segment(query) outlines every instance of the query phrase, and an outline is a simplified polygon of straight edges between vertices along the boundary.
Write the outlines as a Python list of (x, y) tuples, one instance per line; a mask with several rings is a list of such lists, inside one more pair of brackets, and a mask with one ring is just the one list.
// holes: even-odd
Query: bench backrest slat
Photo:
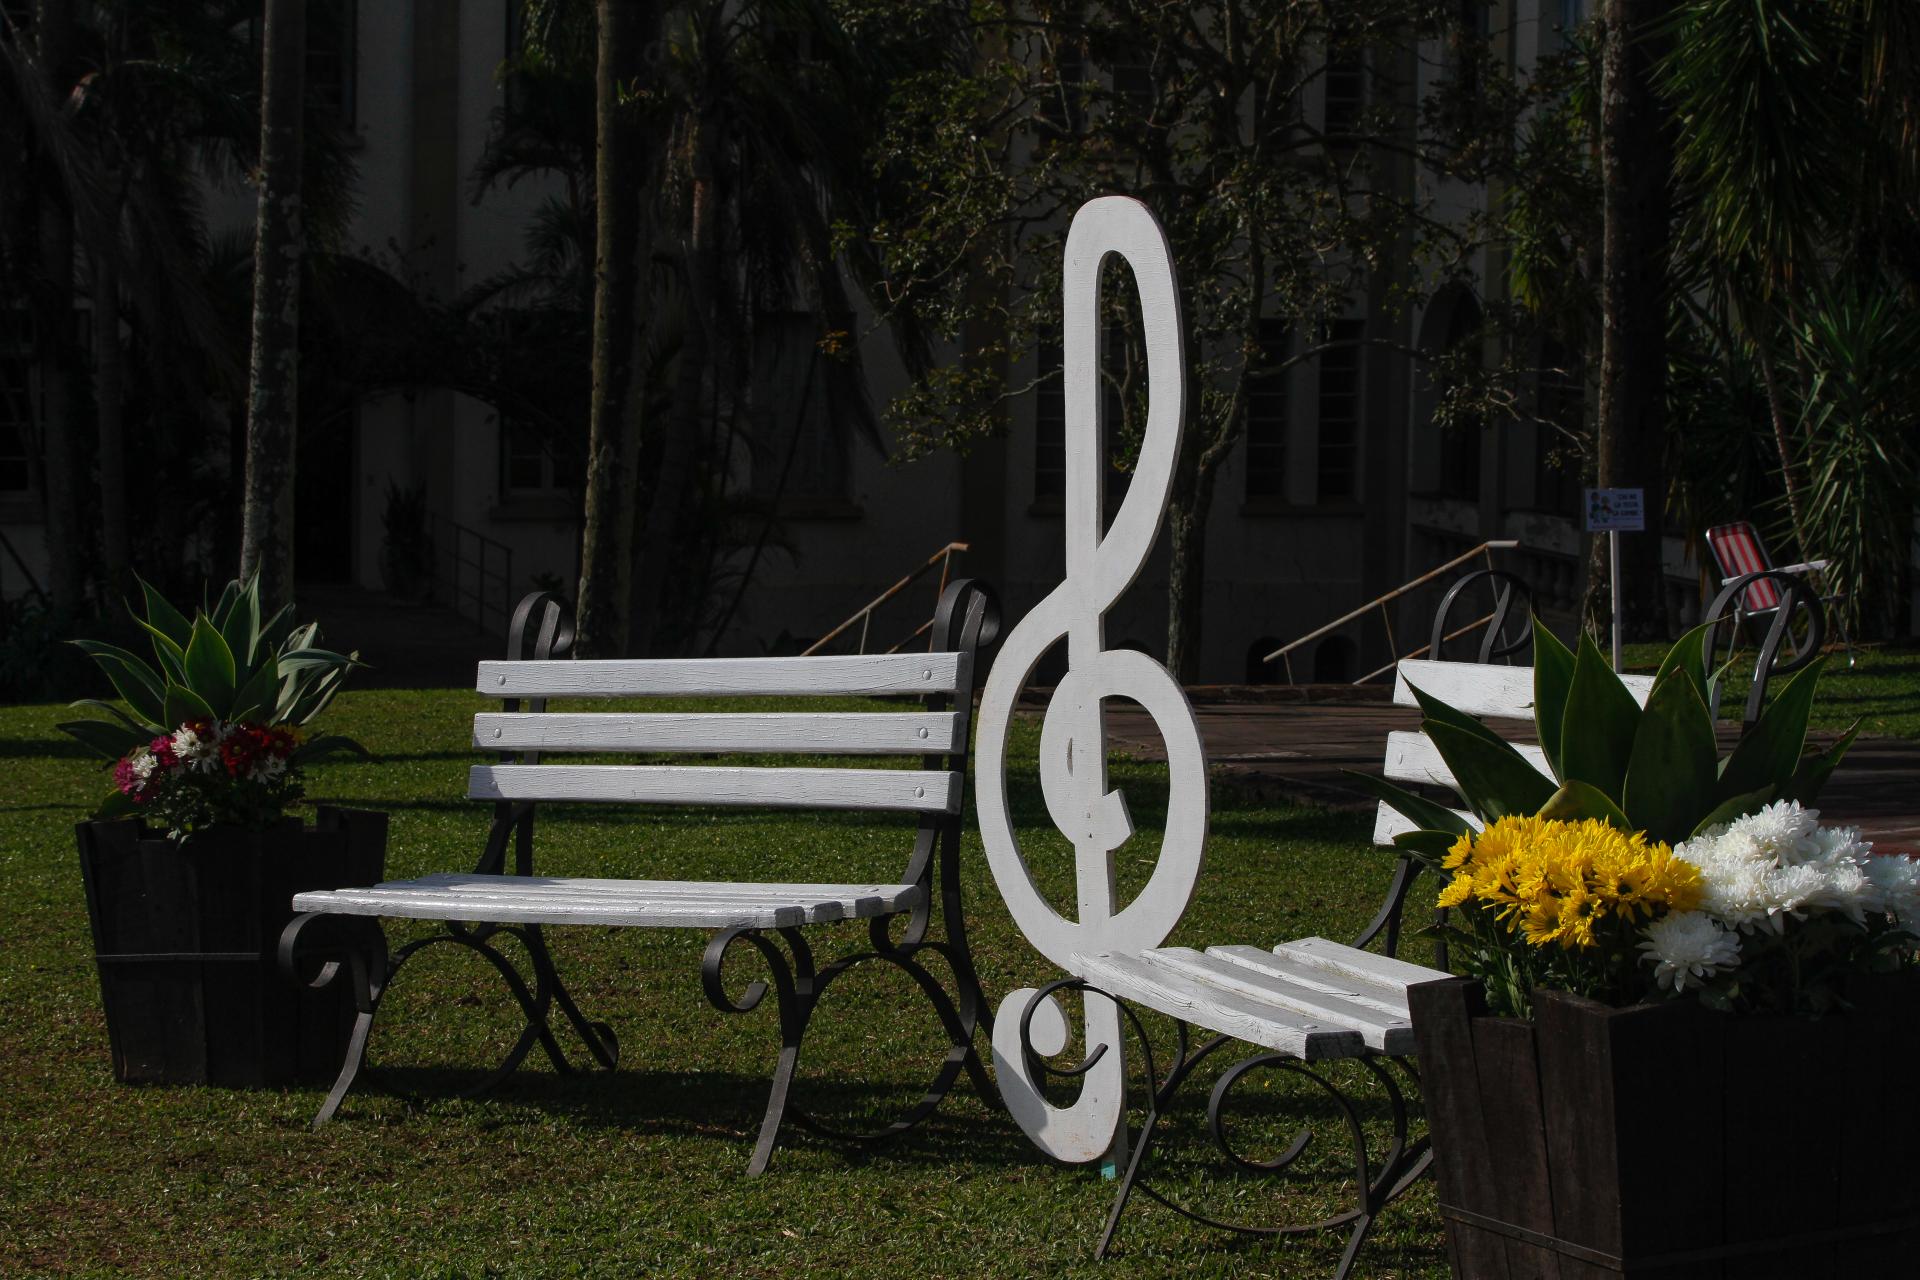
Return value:
[[(1396, 706), (1418, 707), (1411, 685), (1463, 712), (1488, 719), (1533, 721), (1533, 667), (1409, 659), (1398, 663), (1393, 700)], [(1458, 783), (1430, 738), (1422, 732), (1394, 731), (1388, 735), (1383, 773), (1389, 781), (1459, 790)], [(1391, 845), (1394, 836), (1417, 827), (1383, 802), (1378, 807), (1373, 839), (1376, 845)], [(1652, 676), (1625, 675), (1621, 681), (1642, 706), (1652, 691)], [(1516, 749), (1545, 776), (1552, 777), (1544, 752), (1538, 745), (1515, 743)], [(1477, 828), (1482, 825), (1463, 810), (1455, 810)]]
[(959, 813), (963, 774), (958, 771), (880, 769), (629, 765), (476, 765), (470, 770), (469, 797), (478, 799), (520, 801), (572, 801), (916, 812), (926, 814)]
[[(1408, 683), (1416, 685), (1425, 693), (1465, 713), (1482, 717), (1533, 720), (1533, 667), (1410, 659), (1398, 663), (1393, 700), (1396, 706), (1417, 706)], [(1652, 689), (1652, 677), (1628, 674), (1621, 679), (1630, 692), (1643, 706)]]
[(697, 659), (514, 661), (483, 661), (478, 666), (477, 692), (502, 698), (604, 698), (650, 696), (856, 696), (945, 694), (955, 692), (968, 678), (965, 655), (957, 652), (836, 656)]
[(904, 755), (945, 754), (962, 750), (963, 721), (956, 712), (915, 711), (864, 713), (480, 713), (474, 719), (474, 746), (490, 750), (556, 752), (698, 752), (845, 755)]

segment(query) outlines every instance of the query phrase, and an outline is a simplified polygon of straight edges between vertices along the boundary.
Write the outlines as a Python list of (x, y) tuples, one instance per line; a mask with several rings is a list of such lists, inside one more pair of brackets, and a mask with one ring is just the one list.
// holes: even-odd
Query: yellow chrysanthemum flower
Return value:
[(1673, 855), (1669, 846), (1596, 820), (1565, 821), (1526, 816), (1503, 817), (1475, 835), (1460, 837), (1448, 852), (1442, 867), (1454, 873), (1438, 899), (1442, 908), (1481, 903), (1533, 945), (1585, 948), (1597, 945), (1596, 928), (1611, 916), (1634, 922), (1664, 908), (1679, 911), (1694, 909), (1702, 896), (1698, 869)]

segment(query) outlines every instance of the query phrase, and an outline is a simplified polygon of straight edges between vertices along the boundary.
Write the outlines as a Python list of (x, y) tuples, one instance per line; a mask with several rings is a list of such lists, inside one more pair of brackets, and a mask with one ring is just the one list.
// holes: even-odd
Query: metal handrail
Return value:
[[(434, 598), (483, 629), (504, 628), (512, 610), (513, 554), (511, 547), (437, 513), (429, 512), (430, 562)], [(465, 554), (471, 542), (473, 556)], [(443, 544), (441, 537), (443, 529), (448, 536)]]
[[(902, 592), (938, 565), (941, 571), (939, 585), (935, 598), (936, 606), (948, 583), (952, 556), (969, 550), (969, 543), (954, 541), (947, 544), (932, 554), (929, 558), (806, 649), (802, 656), (810, 656), (819, 652), (828, 644), (852, 628), (856, 623), (861, 624), (858, 653), (865, 654), (873, 611)], [(909, 635), (882, 652), (898, 652), (931, 630), (933, 620), (931, 616)]]
[[(1522, 544), (1517, 540), (1489, 540), (1387, 593), (1296, 639), (1266, 655), (1262, 663), (1284, 660), (1289, 684), (1295, 683), (1291, 665), (1291, 653), (1303, 645), (1335, 631), (1376, 608), (1380, 610), (1387, 634), (1389, 653), (1397, 653), (1397, 644), (1393, 635), (1391, 616), (1386, 607), (1390, 603), (1478, 556), (1486, 556), (1488, 568), (1492, 567), (1491, 551), (1516, 549)], [(1351, 682), (1361, 684), (1393, 669), (1398, 658), (1384, 666)], [(1452, 638), (1485, 623), (1486, 618), (1447, 638)], [(1415, 650), (1410, 656), (1416, 656), (1420, 650)]]

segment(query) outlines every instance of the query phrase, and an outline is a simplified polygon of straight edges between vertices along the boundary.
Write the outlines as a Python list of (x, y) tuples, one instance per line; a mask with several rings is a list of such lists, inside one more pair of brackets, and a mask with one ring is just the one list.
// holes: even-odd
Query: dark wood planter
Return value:
[(208, 1084), (240, 1087), (329, 1082), (339, 1069), (354, 1009), (344, 983), (319, 991), (296, 986), (278, 973), (275, 951), (280, 932), (292, 915), (290, 900), (297, 891), (375, 884), (383, 878), (387, 815), (321, 807), (311, 829), (291, 817), (265, 832), (214, 828), (182, 846), (135, 821), (88, 822), (77, 826), (80, 857), (116, 1080), (131, 1083)]
[(1848, 993), (1854, 1009), (1818, 1020), (1731, 1017), (1685, 1002), (1614, 1009), (1565, 993), (1537, 991), (1535, 1022), (1488, 1016), (1477, 981), (1458, 979), (1412, 987), (1410, 997), (1452, 1273), (1467, 1280), (1588, 1280), (1620, 1276), (1683, 1280), (1837, 1280), (1910, 1274), (1920, 1250), (1920, 1180), (1911, 1173), (1920, 1115), (1904, 1083), (1920, 1053), (1920, 977), (1908, 972), (1855, 980)]

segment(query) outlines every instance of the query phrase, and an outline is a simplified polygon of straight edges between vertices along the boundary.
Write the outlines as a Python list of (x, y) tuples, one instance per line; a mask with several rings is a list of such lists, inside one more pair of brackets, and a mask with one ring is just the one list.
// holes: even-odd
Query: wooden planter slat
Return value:
[(342, 989), (313, 990), (292, 986), (277, 972), (275, 947), (297, 891), (376, 883), (383, 875), (386, 815), (321, 807), (312, 829), (291, 818), (264, 832), (212, 829), (179, 846), (131, 821), (82, 823), (76, 828), (116, 1079), (132, 1083), (201, 1083), (245, 1087), (301, 1082), (325, 1083), (336, 1073), (352, 1018), (351, 997)]
[(1818, 1020), (1727, 1017), (1687, 1001), (1615, 1010), (1565, 993), (1537, 991), (1534, 1024), (1487, 1016), (1478, 983), (1461, 978), (1409, 990), (1453, 1272), (1477, 1280), (1598, 1280), (1620, 1276), (1681, 1280), (1775, 1277), (1814, 1280), (1905, 1274), (1920, 1243), (1920, 1185), (1904, 1167), (1920, 1136), (1920, 1109), (1905, 1105), (1897, 1083), (1920, 1052), (1920, 975), (1911, 972), (1861, 979), (1848, 989), (1853, 1009)]

